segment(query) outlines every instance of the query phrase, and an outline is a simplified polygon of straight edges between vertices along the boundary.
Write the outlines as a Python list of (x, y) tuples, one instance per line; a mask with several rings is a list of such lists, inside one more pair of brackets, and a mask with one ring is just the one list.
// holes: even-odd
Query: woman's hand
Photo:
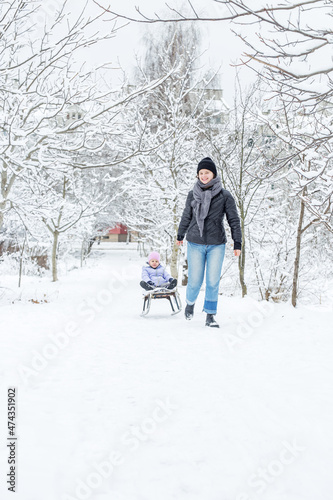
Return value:
[(235, 250), (234, 251), (234, 255), (237, 257), (239, 257), (241, 253), (241, 250), (237, 249)]
[(177, 239), (176, 243), (178, 247), (179, 246), (183, 245), (183, 241), (178, 241)]

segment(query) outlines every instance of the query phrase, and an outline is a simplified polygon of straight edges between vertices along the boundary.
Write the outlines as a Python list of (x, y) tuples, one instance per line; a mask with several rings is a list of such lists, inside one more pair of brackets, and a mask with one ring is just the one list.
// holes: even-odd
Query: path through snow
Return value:
[[(17, 386), (18, 478), (16, 500), (172, 500), (331, 500), (333, 493), (331, 467), (333, 456), (333, 418), (332, 310), (297, 308), (284, 304), (263, 308), (254, 300), (222, 297), (219, 306), (220, 331), (204, 328), (204, 314), (200, 312), (203, 296), (199, 299), (194, 320), (186, 323), (182, 313), (171, 317), (168, 301), (153, 301), (149, 317), (139, 317), (142, 299), (138, 284), (142, 263), (133, 246), (114, 246), (93, 266), (71, 272), (58, 283), (50, 285), (49, 290), (59, 289), (59, 298), (48, 304), (17, 303), (1, 307), (1, 334), (0, 375), (2, 383), (1, 400), (1, 498), (13, 498), (4, 483), (8, 471), (6, 439), (6, 396), (8, 386)], [(186, 289), (180, 288), (183, 301)]]

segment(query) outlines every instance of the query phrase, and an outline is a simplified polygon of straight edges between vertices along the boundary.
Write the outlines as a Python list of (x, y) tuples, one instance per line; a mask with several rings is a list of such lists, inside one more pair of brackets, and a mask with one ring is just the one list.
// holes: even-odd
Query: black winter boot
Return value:
[(191, 320), (193, 318), (194, 310), (194, 304), (192, 305), (187, 304), (185, 310), (185, 317), (187, 320)]
[(205, 326), (217, 328), (219, 328), (219, 324), (216, 321), (213, 314), (209, 314), (207, 313), (206, 321)]
[(144, 281), (141, 281), (140, 284), (141, 287), (148, 291), (150, 291), (154, 289), (155, 288), (154, 285), (152, 285)]
[(170, 289), (170, 290), (175, 288), (177, 285), (177, 279), (174, 278), (169, 280), (169, 284), (168, 285), (167, 284), (165, 288)]

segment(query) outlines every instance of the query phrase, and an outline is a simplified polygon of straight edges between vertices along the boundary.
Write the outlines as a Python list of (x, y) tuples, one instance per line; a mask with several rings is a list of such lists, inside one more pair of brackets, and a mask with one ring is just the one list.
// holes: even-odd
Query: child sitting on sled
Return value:
[(159, 253), (154, 251), (149, 254), (147, 263), (142, 269), (142, 280), (140, 283), (141, 287), (148, 291), (152, 290), (157, 287), (161, 287), (166, 288), (171, 290), (175, 288), (177, 284), (177, 279), (173, 278), (160, 263), (160, 257)]

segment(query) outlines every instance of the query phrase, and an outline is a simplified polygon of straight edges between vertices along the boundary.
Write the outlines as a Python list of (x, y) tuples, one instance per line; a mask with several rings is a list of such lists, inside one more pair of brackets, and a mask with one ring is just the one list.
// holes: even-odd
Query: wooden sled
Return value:
[(177, 289), (172, 289), (170, 290), (162, 287), (160, 288), (156, 288), (152, 290), (145, 293), (143, 297), (143, 308), (141, 316), (145, 316), (149, 313), (152, 299), (168, 299), (172, 310), (172, 315), (178, 314), (182, 309), (181, 301), (179, 293)]

